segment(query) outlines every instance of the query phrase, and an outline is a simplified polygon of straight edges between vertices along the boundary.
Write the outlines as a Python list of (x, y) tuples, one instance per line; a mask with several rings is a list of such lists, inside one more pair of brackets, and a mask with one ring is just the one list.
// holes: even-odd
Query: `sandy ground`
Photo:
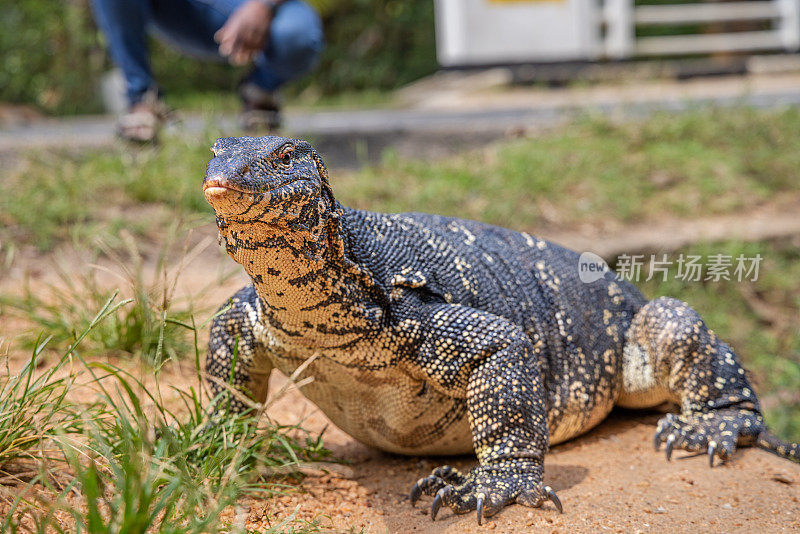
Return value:
[[(337, 532), (351, 529), (372, 533), (434, 532), (438, 533), (539, 531), (544, 532), (659, 532), (667, 531), (764, 532), (800, 531), (800, 467), (763, 451), (750, 449), (739, 451), (731, 463), (709, 469), (707, 457), (676, 452), (672, 462), (665, 461), (664, 452), (654, 452), (651, 440), (659, 413), (617, 412), (589, 434), (554, 448), (546, 458), (545, 483), (555, 488), (564, 506), (564, 514), (558, 514), (550, 503), (537, 510), (512, 505), (478, 527), (474, 513), (457, 517), (444, 508), (433, 523), (428, 514), (431, 498), (424, 498), (414, 510), (406, 497), (413, 482), (444, 462), (463, 469), (475, 465), (474, 457), (440, 459), (396, 456), (369, 449), (337, 429), (297, 391), (279, 400), (271, 409), (270, 416), (287, 424), (303, 419), (305, 427), (317, 433), (327, 426), (325, 444), (349, 464), (334, 474), (312, 474), (290, 494), (263, 500), (248, 500), (242, 503), (248, 526), (256, 531), (267, 524), (275, 524), (296, 510), (299, 518), (319, 518), (322, 524)], [(212, 282), (220, 269), (233, 267), (233, 263), (212, 245), (184, 270), (178, 291), (188, 293)], [(53, 274), (39, 258), (31, 264), (23, 253), (0, 281), (0, 292), (18, 289), (23, 272), (34, 266), (33, 284), (46, 284)], [(246, 281), (244, 274), (238, 273), (201, 297), (215, 306)], [(175, 386), (187, 385), (192, 378), (191, 368), (165, 372), (164, 381)], [(11, 343), (20, 326), (19, 321), (0, 316), (0, 331)], [(84, 268), (78, 259), (64, 256), (67, 267)], [(285, 378), (277, 374), (272, 377), (272, 391), (276, 391)], [(201, 232), (194, 241), (208, 237)]]
[[(654, 452), (651, 440), (659, 414), (652, 412), (619, 411), (585, 436), (553, 448), (546, 458), (545, 483), (553, 487), (563, 503), (564, 513), (559, 515), (549, 502), (538, 510), (512, 505), (478, 527), (474, 513), (457, 517), (444, 508), (433, 523), (428, 514), (431, 498), (424, 499), (412, 509), (406, 494), (416, 479), (444, 462), (464, 469), (476, 464), (472, 457), (442, 458), (401, 457), (376, 451), (361, 445), (331, 425), (325, 433), (327, 447), (350, 464), (341, 474), (307, 477), (297, 493), (263, 502), (249, 501), (248, 526), (257, 527), (300, 508), (299, 517), (328, 516), (321, 521), (338, 531), (354, 527), (368, 533), (436, 533), (541, 531), (546, 532), (704, 532), (800, 531), (800, 466), (758, 449), (741, 449), (730, 463), (709, 468), (707, 457), (678, 451), (668, 463), (663, 451)], [(270, 415), (288, 423), (304, 416), (307, 429), (320, 430), (330, 422), (296, 391), (277, 402)], [(286, 380), (279, 375), (272, 378), (273, 388)]]

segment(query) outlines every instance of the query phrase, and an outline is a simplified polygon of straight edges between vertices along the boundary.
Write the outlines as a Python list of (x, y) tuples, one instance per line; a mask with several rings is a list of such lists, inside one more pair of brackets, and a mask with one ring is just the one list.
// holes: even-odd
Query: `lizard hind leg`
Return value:
[[(735, 353), (709, 329), (696, 311), (679, 300), (663, 297), (651, 301), (638, 312), (628, 330), (623, 360), (623, 400), (676, 400), (681, 406), (681, 414), (669, 414), (659, 421), (654, 440), (656, 450), (664, 442), (668, 460), (675, 448), (691, 451), (707, 451), (712, 467), (716, 456), (724, 461), (732, 457), (737, 446), (760, 446), (767, 449), (762, 442), (769, 436), (761, 412), (759, 402)], [(779, 442), (790, 450), (792, 446)], [(773, 443), (775, 451), (779, 444)]]

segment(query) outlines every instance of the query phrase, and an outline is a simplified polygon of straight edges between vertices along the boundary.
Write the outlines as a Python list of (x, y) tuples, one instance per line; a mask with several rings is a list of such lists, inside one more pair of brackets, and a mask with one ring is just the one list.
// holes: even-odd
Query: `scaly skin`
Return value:
[[(219, 139), (203, 183), (206, 197), (213, 208), (228, 254), (245, 268), (254, 283), (235, 294), (212, 325), (207, 370), (217, 393), (225, 380), (260, 402), (267, 396), (267, 378), (274, 367), (288, 375), (315, 353), (319, 355), (305, 371), (315, 379), (302, 390), (339, 427), (366, 445), (401, 454), (446, 455), (476, 451), (480, 466), (463, 474), (445, 465), (417, 482), (411, 490), (412, 505), (423, 494), (434, 495), (432, 519), (443, 504), (459, 514), (477, 509), (478, 522), (513, 502), (538, 508), (548, 499), (561, 511), (556, 493), (542, 484), (543, 458), (549, 446), (585, 432), (600, 422), (614, 406), (649, 407), (671, 400), (681, 404), (681, 414), (667, 416), (659, 423), (655, 446), (666, 441), (668, 459), (674, 447), (708, 451), (711, 458), (729, 459), (737, 445), (758, 445), (797, 461), (798, 445), (783, 443), (766, 431), (757, 399), (734, 352), (711, 332), (689, 305), (664, 297), (648, 303), (635, 287), (610, 275), (588, 284), (579, 281), (578, 254), (532, 236), (471, 221), (421, 214), (384, 214), (348, 209), (335, 201), (322, 160), (307, 142), (277, 137)], [(246, 410), (244, 403), (233, 401), (234, 409)]]

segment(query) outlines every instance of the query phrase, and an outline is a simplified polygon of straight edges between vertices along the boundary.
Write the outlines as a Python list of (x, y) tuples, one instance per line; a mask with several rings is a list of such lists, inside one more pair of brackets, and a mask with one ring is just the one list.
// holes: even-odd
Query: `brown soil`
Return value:
[[(431, 498), (424, 499), (413, 509), (406, 498), (412, 483), (445, 462), (463, 469), (476, 464), (473, 457), (441, 458), (404, 457), (375, 451), (358, 443), (335, 427), (310, 403), (295, 391), (275, 404), (270, 414), (287, 423), (305, 417), (307, 429), (319, 431), (327, 426), (325, 443), (337, 456), (350, 462), (339, 474), (310, 475), (299, 488), (301, 492), (267, 501), (249, 501), (248, 525), (257, 528), (300, 507), (299, 517), (329, 516), (322, 522), (338, 531), (354, 527), (369, 533), (414, 533), (515, 532), (525, 531), (568, 532), (754, 531), (797, 531), (800, 527), (800, 466), (761, 450), (741, 449), (730, 463), (709, 468), (706, 456), (677, 451), (668, 463), (663, 451), (654, 452), (651, 437), (660, 414), (650, 412), (618, 411), (585, 436), (553, 448), (546, 458), (545, 482), (557, 492), (565, 509), (561, 515), (549, 503), (539, 510), (512, 505), (478, 527), (474, 513), (457, 517), (444, 508), (433, 523), (428, 514)], [(273, 389), (285, 380), (281, 375), (272, 378)]]

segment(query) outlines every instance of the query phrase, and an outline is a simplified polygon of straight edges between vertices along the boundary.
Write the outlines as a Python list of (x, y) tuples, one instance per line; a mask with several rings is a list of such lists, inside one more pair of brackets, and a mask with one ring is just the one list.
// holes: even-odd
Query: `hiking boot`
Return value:
[(124, 140), (140, 143), (147, 143), (156, 141), (160, 131), (171, 112), (164, 103), (159, 100), (157, 91), (151, 90), (146, 93), (140, 101), (132, 105), (129, 110), (118, 118), (117, 125), (117, 135)]
[(243, 110), (239, 117), (239, 125), (247, 133), (267, 132), (277, 130), (282, 125), (281, 102), (276, 92), (267, 91), (250, 82), (244, 82), (239, 87), (239, 94), (243, 103)]

